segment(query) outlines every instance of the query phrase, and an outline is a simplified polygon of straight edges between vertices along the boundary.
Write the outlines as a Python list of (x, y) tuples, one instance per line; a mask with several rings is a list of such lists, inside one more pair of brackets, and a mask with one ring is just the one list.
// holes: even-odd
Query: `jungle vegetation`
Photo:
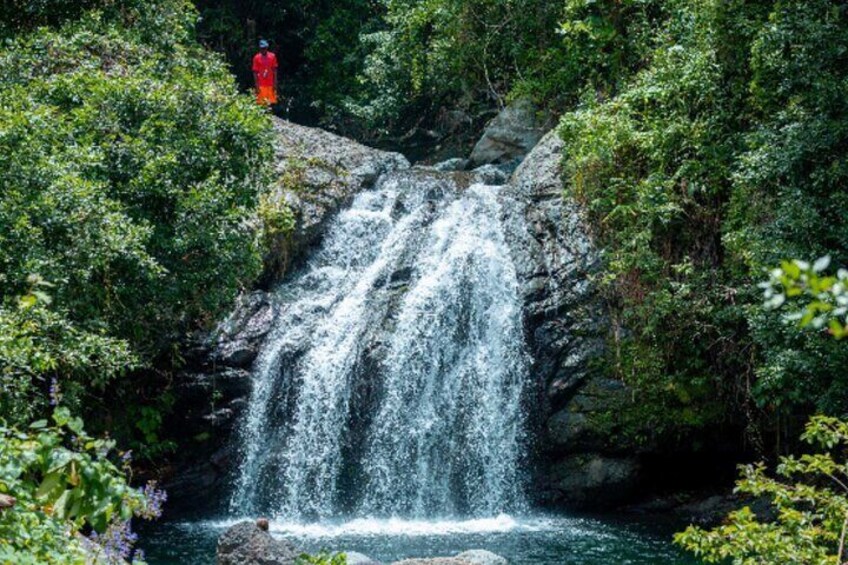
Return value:
[[(848, 264), (848, 4), (838, 0), (355, 0), (331, 1), (131, 0), (4, 0), (0, 6), (0, 432), (4, 459), (17, 462), (0, 473), (0, 493), (17, 488), (28, 514), (0, 513), (0, 539), (26, 521), (48, 538), (117, 528), (75, 485), (78, 467), (64, 467), (56, 479), (50, 457), (79, 461), (103, 479), (111, 515), (147, 514), (157, 496), (128, 488), (125, 469), (101, 448), (74, 449), (74, 437), (85, 437), (80, 416), (98, 436), (109, 429), (116, 454), (131, 450), (148, 466), (176, 448), (158, 427), (173, 400), (168, 373), (180, 363), (179, 344), (187, 334), (210, 326), (261, 273), (262, 229), (257, 210), (270, 175), (270, 119), (243, 91), (251, 84), (247, 64), (257, 37), (267, 37), (281, 56), (284, 93), (304, 120), (363, 138), (401, 135), (412, 126), (457, 111), (473, 116), (529, 97), (543, 113), (556, 116), (565, 145), (563, 193), (584, 205), (593, 239), (605, 251), (597, 282), (613, 314), (602, 370), (629, 385), (634, 400), (615, 414), (611, 429), (639, 441), (686, 445), (719, 426), (739, 432), (728, 439), (765, 458), (787, 454), (810, 416), (848, 419), (843, 299), (833, 293), (840, 275), (815, 288), (802, 330), (778, 307), (807, 295), (810, 287), (764, 290), (758, 286), (780, 264), (784, 278), (815, 280), (822, 272), (794, 259), (828, 257), (832, 270)], [(830, 448), (846, 439), (838, 421), (819, 418), (803, 438)], [(844, 497), (826, 507), (827, 533), (809, 552), (832, 546)], [(717, 549), (714, 538), (692, 534), (683, 540), (707, 556), (734, 557)], [(833, 459), (781, 464), (784, 472), (821, 472)], [(745, 485), (783, 495), (754, 468)], [(0, 544), (0, 558), (20, 552), (27, 548)], [(61, 544), (45, 541), (45, 551), (61, 551)], [(24, 456), (33, 444), (42, 460)]]

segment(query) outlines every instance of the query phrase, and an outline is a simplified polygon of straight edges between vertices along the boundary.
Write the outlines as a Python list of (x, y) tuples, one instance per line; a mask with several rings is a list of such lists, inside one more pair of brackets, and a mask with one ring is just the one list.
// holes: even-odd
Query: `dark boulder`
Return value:
[(613, 457), (589, 453), (569, 456), (558, 460), (551, 465), (548, 471), (548, 490), (546, 494), (550, 503), (577, 508), (590, 508), (595, 510), (618, 505), (633, 494), (638, 484), (640, 465), (636, 457)]
[(241, 296), (238, 300), (235, 308), (228, 318), (220, 324), (213, 336), (212, 350), (210, 357), (213, 362), (223, 365), (240, 368), (248, 368), (256, 358), (262, 339), (270, 330), (277, 313), (277, 306), (270, 294), (262, 291), (258, 291)]
[(218, 539), (216, 565), (294, 565), (301, 552), (294, 545), (287, 541), (274, 538), (271, 534), (263, 530), (254, 522), (247, 521), (236, 524), (229, 529)]

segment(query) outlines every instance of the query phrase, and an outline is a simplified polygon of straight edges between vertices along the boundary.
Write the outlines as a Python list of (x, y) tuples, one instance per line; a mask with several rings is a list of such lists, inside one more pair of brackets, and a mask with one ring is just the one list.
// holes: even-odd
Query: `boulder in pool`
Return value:
[(419, 559), (405, 559), (401, 561), (396, 561), (391, 565), (474, 565), (470, 562), (463, 559), (458, 559), (455, 557), (423, 557)]
[(216, 565), (294, 565), (301, 552), (294, 545), (287, 541), (276, 539), (258, 526), (255, 522), (247, 521), (236, 524), (228, 529), (218, 540)]

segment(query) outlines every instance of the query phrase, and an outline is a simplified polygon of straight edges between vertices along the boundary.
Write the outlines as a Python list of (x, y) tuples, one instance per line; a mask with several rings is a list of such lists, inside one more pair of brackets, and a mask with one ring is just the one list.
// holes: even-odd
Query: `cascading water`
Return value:
[(282, 309), (255, 365), (253, 392), (241, 431), (242, 461), (231, 506), (238, 513), (268, 514), (284, 521), (300, 522), (342, 517), (397, 517), (421, 519), (492, 516), (524, 507), (521, 466), (524, 454), (525, 422), (521, 404), (529, 360), (525, 351), (517, 278), (500, 226), (497, 187), (477, 184), (461, 189), (451, 176), (413, 171), (388, 175), (372, 190), (362, 194), (330, 224), (324, 241), (304, 269), (276, 290)]

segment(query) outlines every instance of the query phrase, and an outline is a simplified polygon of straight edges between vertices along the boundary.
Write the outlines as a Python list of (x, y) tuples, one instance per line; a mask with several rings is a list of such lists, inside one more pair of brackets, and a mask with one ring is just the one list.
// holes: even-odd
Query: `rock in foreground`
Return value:
[(267, 532), (259, 528), (255, 522), (246, 521), (235, 525), (226, 531), (218, 540), (216, 565), (293, 565), (301, 552), (293, 545), (287, 541), (274, 538)]

